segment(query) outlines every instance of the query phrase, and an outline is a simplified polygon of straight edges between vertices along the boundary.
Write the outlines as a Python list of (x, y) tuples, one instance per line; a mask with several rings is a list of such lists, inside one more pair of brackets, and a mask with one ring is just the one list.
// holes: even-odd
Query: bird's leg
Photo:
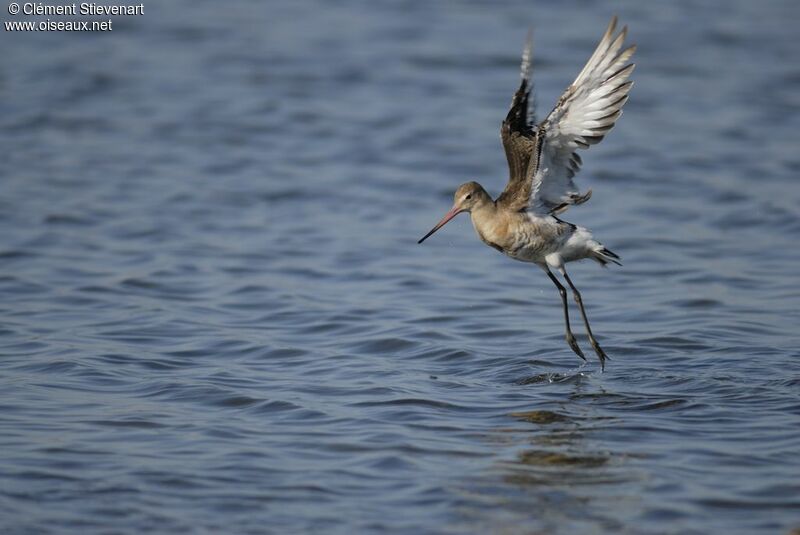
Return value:
[(607, 356), (593, 335), (584, 307), (580, 293), (573, 283), (563, 267), (559, 270), (569, 285), (573, 292), (574, 298), (579, 307), (586, 329), (590, 342), (600, 361), (602, 370), (604, 370), (605, 361), (608, 357)]
[(565, 287), (561, 284), (551, 271), (547, 269), (547, 273), (549, 277), (557, 287), (562, 300), (566, 330), (566, 340), (573, 351), (582, 359), (586, 361), (582, 351), (579, 347), (575, 338), (571, 330), (568, 311), (567, 294)]

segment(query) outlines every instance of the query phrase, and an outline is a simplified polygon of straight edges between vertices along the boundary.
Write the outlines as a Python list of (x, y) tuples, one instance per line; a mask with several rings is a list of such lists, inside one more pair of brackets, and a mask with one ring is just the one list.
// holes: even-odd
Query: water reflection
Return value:
[[(626, 452), (608, 452), (592, 440), (592, 433), (600, 422), (607, 424), (610, 417), (603, 414), (598, 410), (587, 410), (587, 406), (568, 401), (563, 404), (563, 409), (559, 411), (536, 409), (511, 413), (509, 416), (527, 425), (518, 432), (519, 441), (526, 445), (517, 451), (515, 459), (499, 462), (504, 473), (503, 480), (517, 485), (550, 486), (567, 486), (616, 482), (624, 480), (620, 473), (620, 464)], [(587, 375), (582, 372), (571, 374), (547, 374), (548, 381), (570, 384), (570, 400), (580, 399), (591, 386), (587, 384)], [(533, 384), (542, 383), (540, 375), (523, 380), (520, 384)]]
[[(537, 374), (514, 381), (517, 385), (538, 389), (559, 388), (559, 401), (542, 408), (541, 397), (531, 398), (537, 406), (505, 414), (503, 422), (487, 439), (503, 446), (507, 456), (496, 461), (482, 474), (471, 479), (467, 491), (471, 501), (503, 508), (503, 514), (495, 516), (486, 528), (501, 532), (514, 533), (585, 532), (602, 527), (606, 529), (619, 529), (623, 526), (609, 515), (608, 511), (613, 509), (611, 501), (636, 502), (636, 496), (630, 493), (627, 484), (640, 478), (639, 472), (627, 461), (639, 455), (625, 448), (609, 449), (597, 436), (605, 427), (619, 423), (602, 408), (584, 404), (587, 394), (610, 394), (599, 386), (594, 376), (580, 371), (562, 373)], [(486, 520), (485, 513), (466, 507), (460, 512), (473, 526)]]

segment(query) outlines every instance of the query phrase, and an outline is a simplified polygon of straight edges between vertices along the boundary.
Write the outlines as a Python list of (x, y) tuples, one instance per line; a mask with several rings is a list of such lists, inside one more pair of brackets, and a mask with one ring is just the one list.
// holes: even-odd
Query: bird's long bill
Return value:
[(418, 241), (419, 245), (457, 215), (463, 211), (456, 206), (455, 206), (448, 211), (442, 219), (423, 237)]

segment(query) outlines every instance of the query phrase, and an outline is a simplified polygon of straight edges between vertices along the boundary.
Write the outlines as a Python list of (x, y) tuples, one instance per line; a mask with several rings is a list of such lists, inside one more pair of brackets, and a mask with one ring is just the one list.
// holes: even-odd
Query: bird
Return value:
[(621, 265), (620, 257), (595, 239), (588, 229), (565, 221), (560, 216), (569, 208), (587, 203), (593, 191), (580, 192), (573, 179), (583, 163), (578, 151), (599, 143), (619, 120), (633, 84), (630, 77), (636, 65), (630, 61), (637, 45), (625, 46), (627, 25), (617, 32), (617, 17), (614, 15), (594, 51), (576, 78), (565, 90), (550, 113), (537, 125), (532, 104), (531, 61), (532, 37), (529, 31), (522, 57), (520, 85), (513, 96), (510, 108), (501, 125), (500, 133), (509, 169), (509, 179), (502, 193), (494, 200), (479, 183), (472, 181), (460, 185), (455, 191), (453, 206), (444, 216), (418, 243), (423, 242), (459, 214), (467, 212), (481, 241), (514, 260), (535, 264), (543, 270), (556, 287), (562, 302), (567, 344), (585, 362), (585, 357), (571, 329), (566, 288), (553, 272), (558, 271), (569, 287), (581, 314), (588, 339), (604, 370), (608, 357), (593, 334), (581, 294), (564, 267), (570, 262), (591, 259), (603, 266), (610, 264)]

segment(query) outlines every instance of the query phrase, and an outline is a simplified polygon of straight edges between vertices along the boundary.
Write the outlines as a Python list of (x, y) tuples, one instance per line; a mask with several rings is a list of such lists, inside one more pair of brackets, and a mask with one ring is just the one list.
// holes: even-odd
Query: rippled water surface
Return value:
[[(793, 1), (702, 3), (489, 2), (186, 2), (147, 2), (144, 17), (116, 18), (112, 33), (0, 33), (0, 267), (0, 525), (3, 533), (672, 533), (789, 533), (800, 526), (800, 198), (797, 112), (800, 105), (799, 3)], [(457, 184), (477, 178), (496, 196), (507, 174), (497, 130), (518, 80), (518, 56), (529, 24), (536, 33), (535, 69), (540, 118), (576, 74), (615, 11), (638, 43), (636, 84), (623, 119), (603, 143), (585, 153), (580, 186), (595, 189), (592, 201), (563, 217), (592, 231), (625, 260), (623, 268), (572, 265), (595, 331), (612, 359), (603, 374), (594, 359), (584, 366), (564, 343), (559, 296), (538, 268), (512, 261), (480, 243), (464, 215), (419, 247), (415, 242), (447, 210)]]

